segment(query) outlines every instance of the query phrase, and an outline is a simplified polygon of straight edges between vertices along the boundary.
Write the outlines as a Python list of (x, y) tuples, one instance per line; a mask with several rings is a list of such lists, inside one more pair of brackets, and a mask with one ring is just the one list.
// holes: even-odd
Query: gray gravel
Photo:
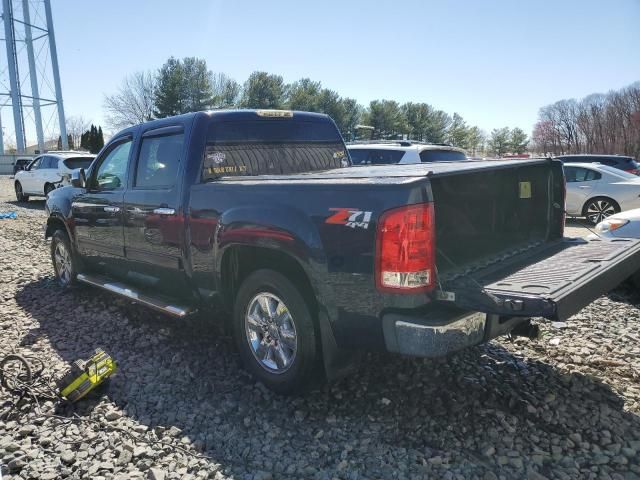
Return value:
[[(12, 181), (0, 176), (0, 212), (17, 210), (18, 220), (0, 220), (0, 357), (14, 351), (46, 359), (49, 374), (61, 374), (74, 359), (86, 357), (99, 345), (114, 356), (121, 366), (108, 389), (71, 407), (43, 401), (39, 412), (35, 409), (0, 424), (0, 461), (4, 478), (47, 479), (69, 478), (116, 479), (255, 479), (288, 478), (348, 479), (381, 478), (417, 479), (430, 477), (449, 479), (640, 478), (640, 296), (625, 286), (598, 300), (564, 324), (541, 323), (543, 337), (537, 341), (504, 339), (437, 361), (370, 354), (356, 375), (300, 398), (281, 398), (257, 384), (241, 369), (229, 339), (222, 336), (208, 318), (198, 318), (181, 325), (88, 287), (64, 293), (53, 281), (47, 245), (41, 237), (45, 218), (42, 201), (32, 201), (26, 207), (13, 204)], [(0, 389), (0, 410), (10, 396)]]

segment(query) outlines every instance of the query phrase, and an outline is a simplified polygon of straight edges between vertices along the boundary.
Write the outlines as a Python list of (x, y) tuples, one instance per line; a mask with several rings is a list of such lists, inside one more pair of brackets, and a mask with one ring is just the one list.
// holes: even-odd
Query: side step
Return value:
[(104, 276), (92, 274), (78, 274), (76, 279), (80, 282), (95, 286), (149, 307), (160, 312), (179, 318), (184, 318), (196, 312), (194, 308), (172, 304), (161, 298), (156, 296), (150, 296), (149, 294), (141, 292), (132, 288), (128, 285), (120, 282), (116, 282)]

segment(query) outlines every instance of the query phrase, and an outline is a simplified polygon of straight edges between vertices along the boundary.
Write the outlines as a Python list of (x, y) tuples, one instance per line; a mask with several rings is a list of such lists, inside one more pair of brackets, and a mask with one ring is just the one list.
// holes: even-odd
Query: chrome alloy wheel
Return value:
[(594, 224), (596, 224), (600, 222), (606, 218), (616, 213), (616, 210), (612, 203), (606, 200), (602, 199), (600, 200), (595, 200), (589, 203), (586, 216), (588, 220)]
[(55, 269), (59, 280), (64, 285), (68, 285), (72, 279), (72, 262), (70, 253), (63, 242), (59, 242), (55, 245), (54, 254)]
[(246, 337), (254, 356), (260, 365), (270, 373), (281, 374), (287, 371), (294, 362), (297, 349), (297, 335), (294, 321), (286, 305), (274, 294), (267, 292), (262, 292), (255, 295), (249, 303), (245, 316), (245, 327)]

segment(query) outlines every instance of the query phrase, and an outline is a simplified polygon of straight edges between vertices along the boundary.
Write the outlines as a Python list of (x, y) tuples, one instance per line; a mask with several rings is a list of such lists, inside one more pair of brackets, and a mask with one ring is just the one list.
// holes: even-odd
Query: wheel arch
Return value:
[(219, 274), (221, 292), (227, 309), (231, 310), (237, 291), (244, 280), (253, 272), (264, 269), (273, 270), (283, 275), (299, 287), (303, 296), (313, 310), (317, 310), (318, 304), (316, 293), (310, 279), (301, 263), (292, 255), (281, 250), (261, 246), (237, 244), (226, 248), (221, 258)]
[(71, 232), (69, 227), (62, 217), (55, 214), (48, 217), (45, 232), (45, 239), (49, 238), (53, 235), (56, 230), (63, 230), (68, 236), (73, 247), (74, 245), (74, 239)]

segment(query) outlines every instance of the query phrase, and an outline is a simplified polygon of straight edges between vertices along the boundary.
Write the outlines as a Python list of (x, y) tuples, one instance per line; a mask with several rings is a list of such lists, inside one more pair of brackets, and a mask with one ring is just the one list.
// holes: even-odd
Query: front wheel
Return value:
[(49, 197), (48, 196), (51, 192), (52, 191), (56, 189), (55, 185), (48, 183), (44, 186), (44, 191), (45, 197)]
[(593, 225), (599, 223), (610, 216), (621, 211), (620, 207), (614, 200), (603, 197), (600, 197), (589, 200), (585, 205), (584, 210), (584, 214), (588, 222)]
[(75, 258), (68, 235), (63, 230), (56, 230), (52, 236), (51, 247), (51, 254), (54, 272), (59, 284), (63, 287), (67, 288), (76, 283), (76, 279), (78, 271)]
[(289, 280), (279, 273), (271, 270), (259, 270), (248, 276), (241, 285), (235, 300), (233, 330), (240, 355), (245, 366), (254, 377), (276, 392), (287, 394), (306, 390), (320, 378), (320, 350), (318, 346), (318, 338), (310, 309), (300, 292)]
[(28, 202), (29, 198), (29, 196), (24, 194), (24, 192), (21, 184), (18, 180), (16, 183), (15, 181), (15, 190), (16, 198), (18, 202)]

